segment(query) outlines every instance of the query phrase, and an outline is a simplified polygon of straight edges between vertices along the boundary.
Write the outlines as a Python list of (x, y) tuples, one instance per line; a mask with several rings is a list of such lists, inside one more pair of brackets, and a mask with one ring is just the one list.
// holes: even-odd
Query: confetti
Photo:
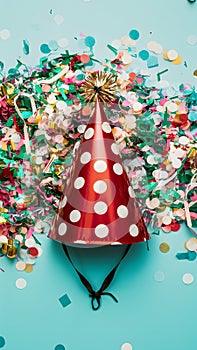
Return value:
[(58, 15), (58, 14), (54, 16), (54, 20), (57, 25), (61, 25), (64, 21), (64, 17), (62, 15)]
[(9, 30), (8, 29), (4, 29), (0, 31), (0, 37), (1, 39), (6, 40), (10, 38), (10, 34), (11, 35)]
[(59, 298), (59, 302), (60, 302), (63, 308), (64, 308), (70, 304), (71, 304), (71, 301), (67, 294), (64, 294), (63, 296)]
[(5, 339), (3, 336), (0, 336), (0, 348), (3, 348), (5, 345), (6, 344)]
[[(66, 179), (92, 109), (81, 96), (80, 87), (89, 71), (94, 69), (95, 62), (102, 69), (116, 74), (121, 104), (115, 102), (108, 112), (108, 116), (119, 151), (127, 170), (134, 193), (145, 217), (146, 224), (152, 226), (152, 232), (157, 232), (161, 229), (165, 232), (177, 232), (183, 222), (190, 222), (195, 229), (197, 225), (197, 210), (195, 204), (195, 190), (189, 187), (194, 178), (197, 161), (196, 140), (197, 100), (195, 88), (187, 83), (180, 84), (178, 91), (174, 91), (167, 80), (162, 80), (163, 74), (167, 73), (168, 68), (159, 69), (160, 61), (165, 59), (167, 64), (179, 64), (183, 61), (176, 48), (163, 51), (162, 45), (155, 41), (150, 41), (138, 50), (136, 43), (141, 33), (136, 29), (131, 29), (129, 33), (106, 45), (114, 56), (111, 60), (107, 58), (102, 62), (96, 59), (93, 50), (97, 40), (92, 36), (81, 33), (79, 38), (75, 38), (80, 52), (73, 54), (67, 51), (68, 41), (65, 37), (40, 44), (40, 50), (44, 55), (36, 67), (31, 69), (18, 60), (16, 67), (10, 68), (5, 79), (0, 81), (0, 152), (2, 164), (0, 170), (1, 199), (0, 204), (0, 246), (7, 242), (10, 235), (20, 257), (26, 266), (36, 264), (43, 252), (40, 242), (39, 235), (47, 234), (54, 215), (60, 203), (62, 192), (62, 180)], [(53, 15), (53, 19), (57, 25), (63, 23), (64, 19), (61, 15)], [(54, 57), (50, 57), (58, 48), (63, 48), (64, 54)], [(28, 54), (30, 44), (25, 38), (23, 44), (25, 49), (24, 54)], [(189, 254), (186, 259), (192, 260), (195, 254)], [(4, 70), (4, 63), (0, 62), (0, 70)], [(26, 153), (28, 141), (31, 153)], [(21, 94), (17, 101), (13, 99), (20, 92)], [(143, 60), (148, 69), (142, 69)], [(190, 38), (189, 42), (194, 43), (196, 38)], [(197, 77), (196, 69), (193, 75)]]
[(26, 287), (27, 283), (25, 279), (24, 278), (20, 278), (16, 280), (16, 287), (19, 289), (24, 289)]
[(125, 343), (121, 346), (121, 350), (132, 350), (133, 348), (131, 344), (129, 343)]
[(165, 278), (165, 274), (161, 271), (156, 271), (154, 275), (154, 278), (156, 282), (163, 282)]
[(26, 264), (25, 266), (25, 270), (23, 270), (27, 273), (31, 273), (32, 272), (34, 268), (32, 264)]
[(188, 285), (193, 283), (194, 279), (193, 275), (190, 273), (185, 273), (182, 277), (182, 279), (183, 283)]
[(170, 248), (169, 244), (165, 242), (164, 242), (160, 244), (159, 248), (162, 253), (166, 253), (169, 252)]
[(16, 264), (16, 268), (18, 271), (22, 271), (25, 270), (26, 265), (25, 262), (21, 261), (18, 261)]
[(66, 350), (65, 346), (61, 344), (59, 344), (55, 346), (54, 350)]

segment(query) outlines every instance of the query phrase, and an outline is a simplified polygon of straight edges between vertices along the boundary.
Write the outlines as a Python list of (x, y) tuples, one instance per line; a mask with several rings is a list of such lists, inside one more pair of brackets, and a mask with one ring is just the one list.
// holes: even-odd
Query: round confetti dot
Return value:
[(60, 48), (64, 48), (68, 46), (68, 40), (65, 38), (61, 38), (58, 40), (58, 44)]
[(134, 29), (132, 29), (129, 33), (129, 37), (133, 40), (138, 40), (140, 35), (138, 30)]
[(84, 124), (80, 125), (79, 125), (77, 129), (79, 133), (84, 133), (86, 128), (86, 125), (82, 125)]
[(61, 202), (59, 207), (62, 208), (66, 205), (67, 201), (67, 197), (65, 195), (63, 199)]
[(21, 139), (19, 134), (17, 133), (13, 134), (11, 137), (11, 141), (13, 141), (15, 143), (19, 143)]
[(74, 222), (78, 222), (80, 220), (81, 216), (81, 215), (80, 211), (76, 210), (72, 210), (74, 211), (71, 211), (70, 215), (69, 218), (70, 216), (70, 221)]
[(7, 29), (2, 29), (4, 30), (0, 31), (0, 38), (4, 40), (5, 40), (9, 39), (10, 35), (10, 31)]
[(178, 107), (176, 103), (171, 102), (167, 104), (167, 108), (169, 112), (173, 112), (172, 113), (177, 111), (178, 109)]
[(36, 156), (36, 163), (37, 165), (41, 165), (43, 161), (42, 157), (38, 156), (37, 158)]
[(168, 50), (167, 52), (167, 56), (170, 61), (175, 60), (178, 56), (178, 55), (177, 51), (172, 49), (173, 50)]
[(129, 343), (125, 343), (121, 346), (121, 350), (132, 350), (132, 345)]
[(5, 345), (5, 338), (1, 336), (0, 337), (0, 348), (3, 348)]
[(131, 198), (135, 198), (135, 194), (131, 186), (129, 186), (128, 189), (129, 194)]
[(185, 273), (182, 277), (182, 279), (183, 283), (188, 285), (193, 283), (194, 279), (193, 275), (190, 273)]
[(100, 238), (103, 238), (107, 236), (109, 232), (109, 230), (107, 226), (103, 224), (98, 225), (95, 229), (95, 235)]
[(182, 164), (181, 160), (177, 158), (175, 158), (172, 163), (173, 167), (176, 169), (180, 168), (180, 167)]
[(91, 154), (89, 152), (85, 152), (81, 155), (80, 160), (80, 162), (83, 164), (88, 164), (86, 163), (90, 162), (91, 158)]
[(173, 59), (172, 63), (177, 65), (182, 63), (182, 58), (179, 54), (178, 56), (174, 61)]
[(170, 249), (170, 247), (168, 243), (164, 242), (160, 244), (159, 248), (162, 253), (167, 253)]
[(129, 232), (131, 236), (136, 237), (138, 235), (139, 231), (137, 225), (133, 224), (129, 227)]
[(84, 137), (85, 139), (89, 139), (93, 137), (92, 136), (94, 135), (94, 129), (92, 128), (88, 128), (85, 132)]
[(197, 42), (197, 36), (195, 35), (190, 35), (189, 37), (188, 35), (187, 42), (187, 43), (191, 45), (195, 45)]
[(42, 44), (40, 47), (40, 51), (45, 54), (47, 54), (51, 52), (51, 51), (48, 45), (46, 44)]
[(79, 189), (83, 187), (85, 183), (85, 179), (82, 177), (78, 177), (74, 182), (74, 187), (77, 189)]
[(182, 145), (186, 145), (191, 141), (185, 136), (181, 136), (179, 139), (179, 143)]
[(32, 247), (28, 249), (30, 257), (34, 258), (38, 256), (38, 251), (36, 247)]
[(18, 235), (15, 236), (16, 241), (17, 239), (21, 244), (23, 240), (23, 236), (18, 234)]
[(80, 57), (81, 62), (85, 64), (87, 64), (90, 60), (90, 56), (86, 54), (82, 54)]
[(24, 270), (26, 265), (25, 262), (21, 261), (18, 261), (16, 264), (16, 269), (19, 271), (23, 271)]
[(137, 112), (142, 110), (142, 104), (138, 102), (137, 102), (133, 104), (133, 109), (136, 113)]
[(33, 238), (29, 238), (25, 240), (25, 246), (29, 248), (30, 247), (34, 246), (35, 242)]
[(154, 277), (155, 281), (160, 282), (164, 281), (165, 277), (165, 274), (161, 271), (156, 271), (154, 275)]
[(85, 45), (89, 47), (90, 48), (91, 48), (95, 45), (95, 41), (94, 37), (90, 36), (87, 36), (85, 39)]
[(54, 20), (57, 25), (61, 25), (64, 21), (64, 17), (61, 15), (55, 15), (54, 18)]
[(122, 205), (120, 205), (117, 209), (117, 213), (120, 218), (126, 218), (128, 215), (128, 210), (126, 206)]
[(58, 234), (61, 236), (62, 236), (66, 233), (67, 229), (67, 225), (65, 223), (61, 223), (59, 226), (58, 230)]
[(143, 60), (147, 60), (149, 57), (149, 52), (146, 50), (141, 50), (139, 53), (139, 57)]
[(20, 278), (16, 280), (16, 287), (19, 289), (24, 289), (26, 287), (27, 283), (25, 279), (24, 278)]
[(102, 130), (106, 133), (110, 133), (111, 131), (111, 127), (108, 122), (103, 122), (102, 125)]
[(121, 165), (122, 164), (116, 163), (113, 165), (113, 170), (115, 174), (120, 175), (123, 173), (123, 169)]
[(53, 40), (49, 41), (48, 47), (49, 45), (50, 50), (55, 51), (58, 49), (58, 44), (56, 40)]
[(63, 101), (58, 101), (56, 104), (56, 108), (61, 111), (63, 111), (67, 108), (67, 104)]
[(113, 143), (111, 146), (111, 148), (112, 152), (116, 155), (118, 155), (120, 151), (119, 152), (119, 148), (117, 144)]
[(162, 223), (166, 225), (169, 225), (172, 221), (171, 217), (169, 216), (164, 216), (162, 219)]
[(105, 192), (106, 192), (107, 188), (107, 186), (106, 182), (102, 180), (99, 180), (95, 182), (93, 186), (94, 191), (99, 194), (101, 194)]
[(197, 68), (193, 73), (194, 77), (196, 77), (197, 79)]
[(32, 272), (34, 268), (32, 264), (27, 263), (25, 267), (25, 272), (27, 273), (31, 273)]
[(101, 201), (97, 202), (94, 206), (94, 210), (96, 214), (102, 215), (106, 213), (108, 208), (107, 204), (104, 202)]
[(3, 235), (1, 236), (0, 237), (0, 243), (7, 243), (8, 242), (8, 238), (4, 235)]
[(99, 173), (105, 172), (107, 168), (107, 166), (106, 162), (102, 160), (99, 160), (95, 162), (94, 165), (94, 170)]
[(54, 350), (66, 350), (64, 346), (65, 345), (59, 344), (55, 346)]

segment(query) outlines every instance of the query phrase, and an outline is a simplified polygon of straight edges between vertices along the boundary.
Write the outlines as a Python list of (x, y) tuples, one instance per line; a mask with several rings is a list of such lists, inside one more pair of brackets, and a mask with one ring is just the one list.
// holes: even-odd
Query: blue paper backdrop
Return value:
[[(92, 311), (87, 293), (79, 282), (75, 273), (65, 257), (60, 245), (51, 241), (45, 237), (41, 237), (44, 253), (36, 265), (33, 273), (18, 272), (15, 268), (15, 262), (1, 258), (1, 265), (6, 273), (0, 272), (0, 303), (1, 307), (0, 318), (0, 335), (6, 339), (5, 350), (54, 350), (57, 344), (62, 344), (68, 350), (120, 350), (123, 343), (131, 343), (134, 350), (186, 350), (196, 350), (196, 305), (197, 279), (196, 262), (178, 261), (175, 256), (177, 252), (184, 250), (184, 242), (192, 235), (184, 225), (179, 232), (153, 236), (150, 242), (150, 251), (142, 244), (134, 246), (126, 259), (121, 265), (110, 289), (120, 301), (117, 305), (108, 297), (103, 297), (102, 308), (97, 312)], [(6, 28), (12, 33), (8, 40), (0, 40), (0, 58), (6, 65), (7, 69), (15, 64), (17, 57), (31, 65), (37, 64), (40, 56), (39, 49), (40, 44), (66, 37), (70, 43), (69, 48), (75, 52), (78, 50), (77, 43), (73, 38), (81, 32), (95, 37), (97, 42), (95, 52), (98, 57), (109, 56), (106, 44), (128, 33), (130, 29), (137, 28), (141, 34), (139, 46), (143, 47), (147, 41), (154, 40), (159, 41), (165, 49), (175, 48), (187, 62), (188, 68), (181, 66), (172, 66), (164, 78), (175, 84), (183, 82), (197, 83), (192, 73), (196, 69), (197, 45), (192, 46), (187, 43), (187, 37), (192, 34), (197, 35), (197, 3), (192, 4), (185, 0), (167, 0), (163, 1), (149, 0), (126, 0), (118, 1), (94, 0), (87, 2), (80, 0), (38, 1), (12, 0), (1, 3), (0, 22), (0, 30)], [(103, 278), (121, 255), (122, 247), (113, 247), (88, 250), (72, 250), (72, 257), (81, 270), (98, 288)], [(182, 275), (188, 272), (192, 273), (195, 279), (193, 284), (188, 286), (183, 284)], [(24, 290), (18, 290), (15, 286), (15, 280), (20, 277), (26, 278), (28, 284)], [(165, 240), (171, 247), (169, 254), (162, 254), (159, 250), (159, 244)], [(64, 309), (58, 300), (66, 292), (72, 303)], [(22, 42), (25, 38), (30, 42), (30, 56), (24, 56), (22, 49)], [(159, 283), (154, 280), (154, 273), (161, 270), (165, 275), (164, 281)], [(57, 25), (53, 18), (56, 14), (64, 16), (64, 23)], [(164, 61), (160, 67), (166, 66)]]

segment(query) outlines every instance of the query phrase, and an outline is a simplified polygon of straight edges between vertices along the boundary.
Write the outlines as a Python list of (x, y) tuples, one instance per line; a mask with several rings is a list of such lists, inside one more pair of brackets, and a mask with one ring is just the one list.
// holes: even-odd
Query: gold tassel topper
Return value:
[(81, 94), (88, 103), (92, 102), (97, 100), (97, 98), (102, 102), (108, 102), (113, 101), (117, 98), (115, 96), (118, 90), (117, 83), (116, 84), (117, 76), (111, 73), (106, 73), (102, 71), (98, 71), (100, 72), (95, 72), (91, 73), (90, 71), (89, 75), (81, 87), (82, 89), (82, 94)]

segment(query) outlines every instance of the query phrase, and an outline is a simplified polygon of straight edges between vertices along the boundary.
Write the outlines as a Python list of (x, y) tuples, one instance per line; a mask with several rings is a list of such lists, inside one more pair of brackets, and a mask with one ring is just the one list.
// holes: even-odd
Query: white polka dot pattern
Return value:
[(84, 136), (84, 137), (86, 140), (92, 138), (94, 134), (94, 129), (93, 128), (89, 128), (85, 131)]
[(58, 234), (61, 236), (62, 236), (66, 233), (67, 229), (67, 225), (65, 223), (61, 223), (59, 226), (58, 230)]
[(115, 174), (120, 175), (123, 173), (123, 169), (120, 163), (115, 163), (113, 166), (113, 170)]
[(105, 172), (107, 168), (107, 165), (105, 161), (101, 160), (97, 160), (94, 164), (94, 170), (99, 173)]
[(67, 197), (65, 195), (64, 197), (60, 203), (59, 209), (60, 208), (61, 209), (62, 208), (66, 205), (67, 201)]
[(105, 237), (109, 234), (109, 230), (107, 226), (103, 224), (99, 224), (95, 229), (95, 235), (100, 238), (104, 238)]
[(132, 237), (134, 237), (138, 236), (139, 231), (137, 225), (133, 224), (129, 227), (129, 232)]
[(98, 215), (102, 215), (106, 213), (108, 208), (107, 204), (104, 202), (100, 201), (98, 202), (94, 205), (94, 209), (95, 213), (100, 214)]
[(89, 152), (85, 152), (81, 155), (80, 160), (80, 162), (83, 164), (87, 164), (91, 159), (91, 154)]
[(108, 122), (103, 122), (102, 125), (102, 130), (106, 133), (110, 133), (111, 131), (111, 127)]
[(128, 215), (128, 210), (126, 206), (122, 205), (120, 205), (117, 209), (117, 213), (120, 218), (126, 218)]
[(107, 186), (106, 182), (102, 180), (99, 180), (95, 182), (93, 186), (94, 191), (99, 194), (101, 194), (105, 192), (106, 192), (107, 188)]
[(76, 179), (74, 183), (74, 187), (77, 189), (79, 189), (83, 187), (85, 183), (85, 179), (83, 177), (80, 177), (76, 178)]
[(111, 146), (111, 148), (112, 152), (116, 155), (119, 155), (119, 148), (117, 144), (115, 143), (114, 142)]
[(80, 211), (76, 210), (72, 210), (70, 214), (70, 221), (74, 222), (78, 222), (80, 220), (81, 216), (81, 215)]
[(129, 194), (131, 198), (135, 198), (135, 194), (131, 186), (129, 186), (128, 189)]

